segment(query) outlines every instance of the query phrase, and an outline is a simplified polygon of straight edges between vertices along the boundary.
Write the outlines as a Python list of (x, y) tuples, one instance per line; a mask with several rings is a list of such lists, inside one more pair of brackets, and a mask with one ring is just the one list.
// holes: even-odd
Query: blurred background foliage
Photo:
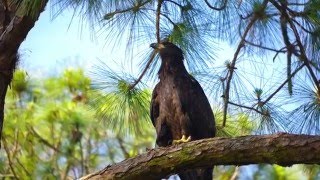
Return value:
[[(16, 71), (12, 85), (7, 96), (5, 129), (3, 135), (3, 147), (0, 152), (0, 179), (74, 179), (114, 163), (147, 151), (147, 149), (154, 148), (155, 130), (146, 118), (148, 114), (146, 111), (139, 113), (132, 117), (130, 115), (120, 118), (136, 118), (142, 121), (140, 129), (142, 135), (138, 135), (132, 131), (117, 131), (106, 125), (109, 119), (118, 117), (119, 112), (115, 109), (102, 106), (105, 116), (100, 116), (96, 111), (97, 100), (106, 96), (91, 89), (91, 79), (80, 69), (66, 69), (59, 76), (39, 79), (31, 79), (25, 71), (21, 70)], [(287, 168), (275, 165), (251, 165), (249, 166), (216, 166), (214, 173), (215, 179), (273, 179), (278, 180), (293, 179), (319, 179), (320, 169), (318, 165), (297, 165)], [(252, 134), (257, 126), (246, 114), (240, 114), (234, 118), (228, 117), (228, 125), (224, 128), (218, 127), (218, 136), (229, 137)], [(150, 90), (146, 89), (133, 95), (135, 100), (139, 101), (150, 98)], [(222, 112), (215, 112), (218, 125), (222, 123)], [(133, 106), (129, 103), (125, 104), (120, 101), (112, 103), (120, 103), (124, 112), (127, 111), (125, 106)], [(121, 88), (119, 85), (119, 94), (110, 94), (110, 96), (121, 96)], [(126, 124), (121, 125), (126, 128)]]
[[(95, 115), (90, 105), (90, 100), (97, 96), (97, 94), (92, 95), (90, 89), (90, 80), (81, 69), (66, 69), (63, 73), (56, 77), (52, 77), (41, 79), (30, 79), (28, 75), (25, 71), (21, 70), (16, 71), (11, 88), (8, 92), (6, 103), (6, 127), (3, 134), (3, 145), (0, 155), (0, 178), (11, 177), (21, 179), (60, 179), (77, 178), (110, 164), (136, 155), (154, 146), (154, 133), (152, 128), (147, 128), (148, 122), (143, 128), (143, 136), (137, 137), (114, 133), (112, 128), (106, 128), (105, 119)], [(108, 114), (117, 113), (114, 110)]]

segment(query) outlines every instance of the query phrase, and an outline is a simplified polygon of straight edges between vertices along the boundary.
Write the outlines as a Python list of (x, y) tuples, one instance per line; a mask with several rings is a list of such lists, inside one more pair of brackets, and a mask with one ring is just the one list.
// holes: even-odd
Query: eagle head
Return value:
[(174, 44), (170, 42), (162, 42), (160, 43), (154, 43), (150, 44), (150, 48), (151, 47), (155, 49), (159, 52), (161, 59), (166, 59), (168, 57), (175, 57), (175, 58), (183, 60), (183, 52), (179, 47)]

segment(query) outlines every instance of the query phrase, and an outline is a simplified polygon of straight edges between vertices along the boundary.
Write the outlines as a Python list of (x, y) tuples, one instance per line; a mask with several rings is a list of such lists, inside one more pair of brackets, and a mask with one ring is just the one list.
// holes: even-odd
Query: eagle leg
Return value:
[(174, 144), (178, 144), (188, 142), (192, 141), (191, 140), (191, 136), (187, 136), (189, 137), (187, 139), (185, 135), (182, 135), (182, 138), (178, 140), (173, 140), (172, 144), (173, 143)]

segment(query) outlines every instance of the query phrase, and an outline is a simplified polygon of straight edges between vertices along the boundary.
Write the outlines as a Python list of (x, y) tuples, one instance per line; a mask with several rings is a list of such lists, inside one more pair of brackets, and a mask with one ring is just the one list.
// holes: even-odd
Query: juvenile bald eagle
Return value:
[[(184, 66), (183, 61), (184, 58), (182, 50), (175, 45), (169, 42), (165, 42), (161, 43), (154, 43), (150, 45), (153, 48), (158, 50), (162, 62), (158, 74), (160, 81), (155, 87), (153, 91), (151, 103), (151, 111), (150, 113), (152, 122), (156, 130), (157, 135), (156, 144), (163, 147), (173, 144), (214, 137), (216, 133), (214, 116), (208, 100), (203, 90), (197, 80), (190, 75)], [(212, 180), (212, 168), (203, 169), (189, 170), (179, 173), (180, 179), (191, 179), (198, 180), (205, 179)]]

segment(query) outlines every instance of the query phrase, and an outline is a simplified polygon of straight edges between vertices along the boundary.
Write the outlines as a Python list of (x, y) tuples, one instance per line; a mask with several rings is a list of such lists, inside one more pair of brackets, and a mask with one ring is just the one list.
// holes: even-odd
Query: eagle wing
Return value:
[(151, 103), (150, 108), (150, 116), (153, 126), (156, 127), (156, 120), (159, 116), (159, 102), (157, 98), (159, 89), (159, 84), (157, 84), (154, 89), (152, 93)]
[(156, 130), (157, 135), (156, 144), (160, 146), (167, 146), (171, 144), (172, 140), (172, 134), (170, 129), (168, 125), (163, 117), (160, 117), (160, 103), (161, 103), (159, 99), (160, 89), (160, 83), (158, 83), (155, 87), (153, 91), (152, 96), (150, 110), (150, 115), (152, 123)]
[(189, 74), (185, 74), (178, 82), (179, 91), (178, 91), (181, 104), (182, 111), (188, 115), (191, 124), (190, 128), (191, 136), (193, 140), (207, 138), (214, 137), (216, 132), (214, 116), (209, 102), (202, 88), (196, 79)]

